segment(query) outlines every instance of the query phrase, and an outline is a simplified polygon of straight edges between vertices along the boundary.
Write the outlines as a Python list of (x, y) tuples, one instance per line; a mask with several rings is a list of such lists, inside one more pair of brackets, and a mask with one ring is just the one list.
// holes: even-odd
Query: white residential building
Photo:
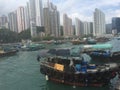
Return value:
[(31, 28), (30, 27), (30, 3), (28, 1), (26, 5), (24, 8), (25, 20), (25, 29)]
[(75, 35), (80, 37), (84, 34), (83, 27), (83, 23), (80, 19), (76, 18), (75, 19)]
[(52, 3), (50, 3), (48, 2), (50, 1), (46, 2), (46, 4), (43, 10), (44, 14), (44, 20), (45, 34), (46, 36), (51, 35), (49, 36), (59, 37), (60, 35), (60, 18), (59, 11), (58, 11), (56, 6)]
[(85, 35), (87, 35), (91, 34), (90, 28), (91, 30), (90, 26), (90, 22), (83, 22), (84, 34)]
[(18, 32), (19, 33), (24, 30), (25, 30), (25, 20), (24, 7), (19, 7), (17, 10), (17, 20)]
[(63, 17), (63, 31), (64, 35), (63, 33), (64, 37), (68, 38), (66, 37), (70, 37), (74, 35), (73, 30), (72, 21), (73, 20), (66, 15), (68, 14), (64, 14)]
[(9, 29), (14, 32), (18, 32), (17, 21), (17, 12), (15, 11), (16, 12), (11, 12), (8, 14), (9, 24)]
[(100, 10), (96, 8), (94, 14), (94, 28), (93, 32), (94, 36), (100, 36), (106, 33), (105, 26), (105, 14)]

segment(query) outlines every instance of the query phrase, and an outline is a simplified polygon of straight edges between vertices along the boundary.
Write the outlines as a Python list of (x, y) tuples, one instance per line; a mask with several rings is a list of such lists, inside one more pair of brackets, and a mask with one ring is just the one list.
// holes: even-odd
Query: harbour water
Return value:
[(18, 55), (13, 56), (0, 58), (0, 90), (110, 90), (110, 86), (102, 87), (77, 87), (64, 85), (58, 84), (52, 82), (48, 82), (45, 80), (45, 76), (41, 74), (39, 68), (40, 70), (40, 66), (37, 60), (36, 59), (36, 58), (38, 54), (41, 50), (39, 51), (34, 51), (30, 52), (24, 51), (25, 52), (21, 51), (16, 54)]

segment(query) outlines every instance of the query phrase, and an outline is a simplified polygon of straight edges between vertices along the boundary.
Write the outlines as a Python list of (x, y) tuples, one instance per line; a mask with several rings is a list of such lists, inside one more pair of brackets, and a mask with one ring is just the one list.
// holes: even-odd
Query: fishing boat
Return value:
[(10, 56), (14, 55), (19, 51), (17, 49), (5, 48), (0, 47), (0, 57)]
[(64, 43), (64, 41), (60, 40), (55, 40), (54, 43), (55, 45), (59, 45)]
[(74, 39), (71, 41), (73, 45), (88, 44), (96, 44), (96, 40), (92, 38), (83, 38), (83, 40), (75, 39)]
[(85, 44), (87, 42), (82, 40), (76, 39), (75, 39), (70, 42), (74, 45)]
[[(100, 65), (96, 64), (91, 64), (87, 62), (82, 58), (71, 57), (71, 53), (69, 49), (65, 50), (64, 49), (60, 50), (55, 50), (49, 51), (49, 53), (56, 54), (55, 56), (50, 56), (46, 58), (43, 61), (43, 57), (41, 60), (39, 55), (40, 63), (40, 72), (44, 75), (47, 81), (52, 81), (56, 83), (64, 84), (74, 86), (84, 86), (82, 87), (94, 86), (99, 87), (104, 86), (109, 84), (111, 79), (115, 78), (117, 74), (116, 74), (119, 70), (119, 65), (115, 63), (108, 63)], [(66, 54), (68, 55), (65, 55)]]
[(98, 37), (100, 38), (96, 38), (97, 43), (105, 43), (111, 40), (109, 39), (111, 38), (102, 37)]
[(88, 44), (96, 44), (96, 40), (91, 38), (89, 39), (87, 39), (86, 42)]
[(83, 48), (83, 52), (89, 54), (92, 58), (94, 60), (98, 60), (96, 59), (103, 60), (103, 59), (106, 60), (106, 59), (113, 60), (119, 60), (120, 58), (120, 51), (112, 51), (113, 46), (111, 45), (113, 44), (97, 44), (95, 45), (84, 45)]
[(24, 51), (34, 51), (42, 49), (44, 49), (46, 47), (42, 44), (35, 44), (31, 43), (33, 44), (26, 44), (21, 47), (21, 50)]

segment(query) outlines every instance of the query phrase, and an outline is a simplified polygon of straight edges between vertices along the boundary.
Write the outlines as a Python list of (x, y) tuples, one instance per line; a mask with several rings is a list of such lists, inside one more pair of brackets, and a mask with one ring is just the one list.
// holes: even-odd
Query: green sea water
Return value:
[[(25, 51), (23, 52), (21, 51), (17, 53), (18, 54), (13, 56), (0, 58), (0, 90), (110, 90), (110, 88), (109, 86), (103, 87), (76, 87), (70, 86), (59, 84), (54, 83), (49, 81), (48, 83), (45, 79), (45, 76), (40, 73), (40, 67), (39, 63), (36, 59), (36, 58), (38, 54), (41, 50), (39, 51), (35, 51), (29, 52)], [(61, 46), (64, 47), (64, 46), (65, 45)]]

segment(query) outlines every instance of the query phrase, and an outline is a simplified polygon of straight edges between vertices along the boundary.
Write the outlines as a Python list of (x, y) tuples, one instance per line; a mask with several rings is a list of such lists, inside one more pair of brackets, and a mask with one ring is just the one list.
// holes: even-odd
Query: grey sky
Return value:
[(0, 15), (4, 15), (3, 14), (7, 15), (8, 13), (13, 11), (17, 9), (17, 7), (21, 6), (25, 6), (25, 5), (28, 0), (0, 0)]
[[(104, 12), (106, 16), (106, 21), (107, 23), (111, 22), (111, 18), (114, 17), (120, 17), (120, 0), (48, 0), (54, 3), (57, 7), (60, 12), (61, 17), (61, 21), (62, 21), (62, 17), (65, 12), (71, 19), (72, 17), (73, 21), (75, 17), (76, 17), (83, 21), (93, 21), (93, 13), (95, 8), (98, 8)], [(20, 6), (25, 6), (27, 1), (29, 0), (0, 0), (0, 15), (6, 14), (4, 15), (6, 15), (10, 12), (14, 11), (15, 10)], [(42, 0), (44, 1), (46, 0)]]

